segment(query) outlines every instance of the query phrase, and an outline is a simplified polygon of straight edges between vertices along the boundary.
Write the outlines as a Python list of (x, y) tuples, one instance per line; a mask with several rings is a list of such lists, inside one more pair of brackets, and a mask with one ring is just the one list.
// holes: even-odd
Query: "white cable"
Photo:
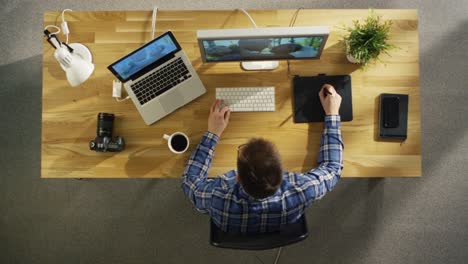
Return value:
[(68, 11), (72, 12), (72, 10), (70, 9), (64, 9), (62, 12), (62, 21), (66, 21), (65, 20), (64, 16), (66, 11)]
[(237, 9), (243, 12), (250, 20), (254, 27), (257, 28), (257, 25), (253, 19), (250, 15), (245, 9), (241, 8), (239, 9)]
[(118, 102), (122, 102), (127, 100), (130, 99), (130, 96), (128, 96), (122, 99), (120, 98), (116, 98), (114, 99)]
[[(304, 8), (302, 7), (301, 7), (297, 9), (293, 15), (289, 24), (289, 27), (293, 27), (294, 26), (300, 10)], [(288, 59), (287, 62), (287, 75), (290, 76), (290, 63)]]
[(58, 31), (54, 32), (52, 32), (49, 34), (54, 35), (59, 34), (61, 32), (60, 28), (54, 25), (48, 25), (43, 29), (46, 30), (49, 28), (54, 28)]
[(156, 22), (158, 7), (156, 6), (154, 6), (152, 16), (152, 24), (151, 39), (154, 39), (155, 31)]
[(52, 32), (49, 34), (55, 35), (59, 34), (61, 32), (67, 36), (67, 42), (66, 42), (68, 45), (68, 38), (69, 30), (65, 20), (64, 15), (66, 11), (73, 11), (70, 9), (64, 9), (61, 14), (62, 20), (62, 26), (61, 24), (62, 29), (61, 30), (58, 26), (52, 25), (48, 25), (43, 29), (46, 30), (49, 28), (54, 28), (58, 31), (54, 32)]
[(297, 18), (299, 14), (299, 12), (301, 9), (305, 9), (302, 7), (300, 7), (297, 9), (296, 10), (292, 17), (290, 22), (289, 27), (293, 27), (295, 24)]
[(69, 36), (70, 32), (68, 26), (68, 25), (65, 19), (65, 12), (68, 11), (73, 11), (70, 9), (64, 9), (62, 12), (62, 22), (61, 24), (62, 32), (66, 37), (66, 42), (64, 43), (68, 44), (69, 40)]

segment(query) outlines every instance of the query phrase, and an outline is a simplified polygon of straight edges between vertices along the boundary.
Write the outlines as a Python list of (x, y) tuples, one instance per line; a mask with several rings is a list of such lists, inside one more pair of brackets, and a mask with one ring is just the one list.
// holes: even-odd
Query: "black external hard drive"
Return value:
[(380, 94), (380, 105), (379, 128), (379, 135), (381, 138), (394, 139), (401, 139), (403, 140), (407, 138), (407, 130), (408, 108), (408, 95), (400, 94)]

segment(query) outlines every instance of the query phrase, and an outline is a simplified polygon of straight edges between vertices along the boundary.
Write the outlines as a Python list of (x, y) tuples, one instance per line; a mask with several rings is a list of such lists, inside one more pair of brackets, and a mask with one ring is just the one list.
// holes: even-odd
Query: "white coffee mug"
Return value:
[[(164, 134), (163, 138), (168, 141), (168, 147), (173, 153), (177, 154), (181, 154), (185, 152), (188, 148), (190, 143), (188, 136), (181, 132), (176, 132), (171, 135)], [(184, 145), (185, 142), (185, 147)]]

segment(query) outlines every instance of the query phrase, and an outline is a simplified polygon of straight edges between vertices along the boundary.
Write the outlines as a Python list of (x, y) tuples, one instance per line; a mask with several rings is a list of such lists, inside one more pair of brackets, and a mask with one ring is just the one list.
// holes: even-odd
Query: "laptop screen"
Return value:
[(108, 67), (121, 81), (127, 81), (131, 77), (137, 73), (139, 73), (148, 66), (153, 65), (152, 68), (167, 61), (167, 58), (160, 63), (154, 64), (159, 60), (170, 54), (180, 50), (180, 48), (170, 32), (167, 33), (152, 41), (137, 50), (126, 56)]

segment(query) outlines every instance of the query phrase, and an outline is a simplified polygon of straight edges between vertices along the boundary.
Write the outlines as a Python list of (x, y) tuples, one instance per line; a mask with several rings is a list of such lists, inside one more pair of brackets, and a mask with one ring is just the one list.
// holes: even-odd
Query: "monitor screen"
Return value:
[(152, 64), (165, 56), (179, 49), (172, 39), (170, 34), (167, 34), (151, 42), (113, 64), (110, 67), (113, 72), (118, 75), (119, 79), (122, 81), (128, 80), (131, 76), (140, 71), (144, 68)]
[(296, 36), (294, 37), (262, 37), (248, 38), (226, 39), (203, 39), (202, 44), (206, 63), (207, 62), (234, 61), (263, 60), (298, 59), (315, 59), (320, 57), (321, 49), (324, 42), (325, 36)]

